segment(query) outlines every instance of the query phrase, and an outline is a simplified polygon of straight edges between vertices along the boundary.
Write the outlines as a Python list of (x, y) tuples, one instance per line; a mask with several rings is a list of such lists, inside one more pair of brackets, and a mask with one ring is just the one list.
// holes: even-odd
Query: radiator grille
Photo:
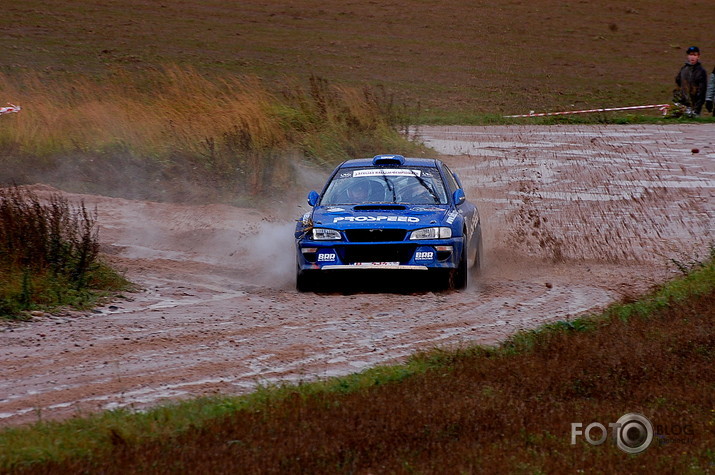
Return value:
[(367, 245), (363, 246), (347, 246), (344, 248), (343, 261), (349, 264), (357, 262), (399, 262), (401, 265), (407, 263), (413, 255), (415, 250), (415, 245)]
[(403, 229), (353, 229), (346, 231), (347, 239), (351, 242), (387, 242), (404, 241), (407, 231)]

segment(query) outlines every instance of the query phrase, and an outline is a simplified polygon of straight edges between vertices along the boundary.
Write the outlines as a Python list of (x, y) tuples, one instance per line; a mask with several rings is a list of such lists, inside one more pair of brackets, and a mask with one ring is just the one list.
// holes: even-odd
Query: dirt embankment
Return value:
[(45, 316), (28, 323), (3, 325), (0, 334), (0, 360), (5, 372), (0, 384), (0, 426), (127, 406), (141, 408), (164, 401), (214, 393), (241, 394), (259, 383), (306, 380), (351, 372), (437, 346), (495, 342), (523, 328), (592, 311), (628, 295), (636, 294), (676, 273), (671, 258), (684, 263), (706, 256), (715, 228), (715, 144), (711, 125), (689, 126), (429, 127), (419, 129), (420, 138), (440, 152), (461, 178), (469, 196), (481, 209), (485, 239), (486, 271), (463, 292), (408, 291), (403, 287), (300, 295), (294, 289), (293, 222), (306, 208), (303, 202), (287, 204), (276, 210), (258, 211), (219, 205), (192, 206), (133, 201), (97, 196), (70, 196), (98, 209), (101, 239), (107, 258), (143, 288), (91, 313)]

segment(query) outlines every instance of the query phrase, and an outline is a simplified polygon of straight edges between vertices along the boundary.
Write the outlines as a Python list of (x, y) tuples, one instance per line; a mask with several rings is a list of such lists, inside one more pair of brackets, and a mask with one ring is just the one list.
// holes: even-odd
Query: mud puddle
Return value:
[(292, 220), (307, 209), (303, 203), (288, 204), (277, 211), (256, 211), (220, 205), (192, 206), (134, 201), (96, 196), (67, 195), (98, 209), (102, 247), (108, 259), (143, 288), (94, 311), (41, 317), (29, 323), (5, 324), (0, 332), (0, 361), (4, 369), (0, 387), (0, 425), (13, 425), (121, 407), (144, 408), (158, 403), (209, 394), (241, 394), (260, 384), (303, 381), (358, 371), (378, 364), (400, 361), (417, 351), (477, 343), (495, 343), (516, 331), (598, 310), (613, 301), (642, 292), (678, 273), (671, 261), (705, 257), (715, 229), (715, 140), (709, 126), (422, 127), (419, 138), (437, 150), (462, 179), (469, 198), (480, 206), (485, 237), (486, 269), (464, 292), (433, 292), (426, 288), (339, 288), (323, 293), (299, 294), (294, 290)]

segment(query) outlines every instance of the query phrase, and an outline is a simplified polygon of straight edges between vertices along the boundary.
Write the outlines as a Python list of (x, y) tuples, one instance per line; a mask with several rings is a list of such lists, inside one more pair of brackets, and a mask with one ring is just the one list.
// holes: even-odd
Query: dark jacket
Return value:
[[(706, 101), (715, 102), (715, 68), (710, 75), (707, 88), (706, 97)], [(715, 117), (715, 110), (714, 108), (713, 113)]]
[(707, 85), (707, 73), (699, 61), (693, 65), (686, 62), (680, 70), (675, 79), (677, 85), (679, 86), (683, 105), (691, 107), (695, 113), (700, 114), (705, 100)]

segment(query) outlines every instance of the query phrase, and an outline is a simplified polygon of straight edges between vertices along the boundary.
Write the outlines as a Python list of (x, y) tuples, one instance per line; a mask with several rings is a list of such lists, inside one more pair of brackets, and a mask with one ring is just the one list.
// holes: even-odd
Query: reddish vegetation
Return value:
[[(120, 473), (171, 472), (198, 473), (347, 473), (458, 472), (502, 473), (523, 471), (560, 473), (595, 467), (606, 472), (647, 472), (711, 470), (714, 455), (705, 456), (715, 443), (715, 372), (711, 371), (715, 362), (715, 293), (711, 292), (682, 307), (675, 304), (650, 319), (635, 317), (626, 323), (614, 316), (594, 333), (555, 332), (540, 340), (531, 353), (507, 356), (481, 351), (454, 357), (449, 366), (395, 383), (348, 395), (324, 394), (303, 398), (299, 395), (257, 412), (244, 412), (178, 438), (141, 446), (128, 446), (118, 433), (114, 438), (115, 450), (97, 462), (72, 461), (47, 468), (54, 473), (77, 473), (84, 470)], [(571, 423), (613, 422), (629, 411), (644, 414), (654, 424), (656, 436), (646, 452), (630, 457), (610, 443), (592, 447), (581, 438), (571, 446)]]

